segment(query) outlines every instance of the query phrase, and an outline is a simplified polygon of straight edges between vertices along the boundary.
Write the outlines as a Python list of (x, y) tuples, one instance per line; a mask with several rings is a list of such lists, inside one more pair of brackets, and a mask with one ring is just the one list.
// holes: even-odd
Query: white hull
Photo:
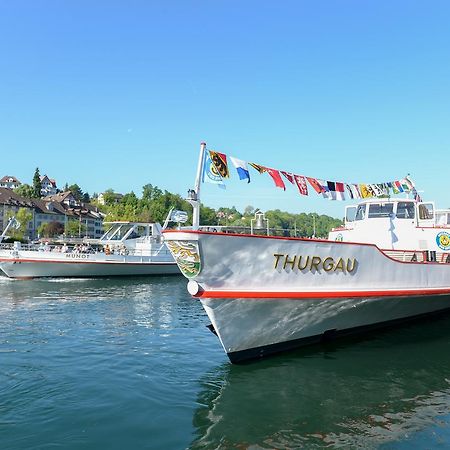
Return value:
[(268, 354), (316, 342), (342, 334), (359, 331), (385, 325), (390, 322), (399, 321), (450, 308), (450, 295), (443, 294), (438, 296), (426, 297), (378, 297), (364, 298), (278, 299), (238, 299), (201, 298), (201, 302), (211, 321), (225, 351), (233, 363), (252, 358), (262, 357)]
[(336, 242), (214, 233), (169, 231), (165, 233), (165, 240), (184, 273), (190, 280), (188, 287), (190, 292), (200, 299), (226, 352), (233, 361), (259, 356), (303, 343), (316, 341), (325, 335), (372, 327), (450, 308), (450, 264), (400, 262), (389, 257), (373, 245)]
[(0, 268), (8, 277), (15, 278), (60, 277), (98, 277), (121, 276), (162, 275), (181, 274), (174, 261), (147, 257), (94, 254), (81, 254), (77, 255), (67, 254), (55, 254), (43, 252), (21, 252), (19, 258), (4, 254), (0, 254)]

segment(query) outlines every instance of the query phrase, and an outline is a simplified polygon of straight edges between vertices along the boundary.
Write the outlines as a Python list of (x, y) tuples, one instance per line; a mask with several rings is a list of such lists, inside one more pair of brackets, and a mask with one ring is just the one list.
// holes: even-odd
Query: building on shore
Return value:
[(42, 175), (44, 176), (40, 176), (41, 188), (41, 195), (44, 197), (48, 195), (52, 195), (57, 194), (58, 190), (55, 179), (51, 179), (46, 175)]
[(2, 233), (10, 217), (16, 215), (20, 208), (24, 208), (30, 212), (32, 217), (27, 225), (26, 237), (31, 240), (39, 239), (39, 230), (42, 225), (56, 222), (60, 224), (65, 228), (69, 221), (76, 221), (79, 225), (79, 237), (100, 238), (103, 232), (103, 224), (104, 214), (98, 210), (98, 208), (90, 204), (82, 203), (76, 200), (70, 191), (47, 196), (41, 199), (30, 199), (22, 197), (10, 189), (0, 187), (0, 234)]
[(8, 175), (6, 175), (0, 179), (0, 187), (8, 188), (10, 189), (14, 189), (18, 187), (22, 184), (16, 177)]
[(111, 192), (105, 192), (99, 194), (97, 200), (99, 205), (105, 205), (106, 203), (106, 199), (109, 197), (113, 203), (120, 203), (120, 202), (124, 196), (123, 194)]

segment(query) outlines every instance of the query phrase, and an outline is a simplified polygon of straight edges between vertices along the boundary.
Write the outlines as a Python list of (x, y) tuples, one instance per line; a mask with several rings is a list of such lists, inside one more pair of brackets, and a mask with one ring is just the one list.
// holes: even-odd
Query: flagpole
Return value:
[(202, 142), (200, 146), (200, 151), (198, 161), (197, 171), (194, 189), (188, 191), (188, 196), (187, 200), (193, 207), (193, 229), (198, 230), (200, 223), (200, 191), (202, 174), (204, 162), (204, 156), (206, 147), (206, 143)]

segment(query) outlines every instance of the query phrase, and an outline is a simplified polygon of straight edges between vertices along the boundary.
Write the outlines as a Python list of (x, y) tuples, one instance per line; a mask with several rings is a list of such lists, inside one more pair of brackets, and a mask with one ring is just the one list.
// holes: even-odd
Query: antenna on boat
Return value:
[(198, 230), (200, 223), (200, 190), (203, 166), (204, 164), (204, 155), (206, 147), (206, 143), (202, 142), (200, 145), (200, 150), (198, 162), (196, 178), (194, 188), (188, 190), (188, 197), (186, 200), (192, 205), (193, 209), (193, 229)]

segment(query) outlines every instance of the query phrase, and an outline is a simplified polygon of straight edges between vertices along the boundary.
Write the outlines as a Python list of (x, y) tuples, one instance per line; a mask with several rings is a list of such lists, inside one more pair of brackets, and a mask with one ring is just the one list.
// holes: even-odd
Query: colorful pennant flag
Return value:
[(407, 192), (411, 191), (412, 185), (411, 187), (409, 183), (406, 179), (402, 179), (400, 182), (404, 191)]
[(371, 190), (369, 189), (368, 185), (364, 184), (359, 184), (359, 188), (361, 193), (361, 197), (364, 198), (371, 198), (372, 196)]
[(258, 164), (254, 163), (249, 163), (250, 167), (251, 166), (261, 174), (267, 171), (267, 168)]
[(211, 159), (210, 153), (208, 150), (205, 154), (205, 158), (203, 167), (202, 180), (203, 182), (207, 182), (218, 185), (220, 188), (225, 189), (226, 187), (221, 176), (218, 172), (214, 164)]
[(403, 187), (400, 181), (394, 181), (394, 184), (397, 189), (399, 192), (400, 193), (404, 192), (404, 191)]
[(294, 179), (301, 195), (303, 195), (307, 196), (308, 194), (308, 189), (305, 177), (301, 175), (295, 175), (294, 173)]
[(287, 190), (286, 189), (285, 185), (282, 179), (279, 171), (274, 169), (268, 168), (265, 169), (272, 178), (276, 186), (283, 189), (283, 190)]
[(292, 173), (283, 171), (280, 171), (281, 173), (291, 184), (296, 185), (301, 195), (308, 195), (308, 190), (305, 177), (300, 175), (296, 175)]
[(324, 191), (322, 186), (318, 181), (317, 179), (310, 177), (306, 177), (306, 178), (315, 191), (319, 194), (323, 193)]
[(227, 158), (225, 154), (213, 151), (209, 151), (210, 157), (217, 171), (223, 179), (224, 178), (229, 178), (229, 172), (227, 162)]
[(344, 201), (345, 199), (345, 192), (344, 183), (338, 182), (335, 183), (336, 193), (336, 200), (340, 201)]
[(322, 189), (322, 195), (323, 197), (331, 200), (333, 199), (332, 196), (331, 192), (328, 186), (328, 182), (320, 179), (316, 179), (317, 183), (318, 182)]
[[(270, 175), (274, 182), (276, 187), (286, 190), (286, 186), (283, 180), (282, 176), (288, 180), (292, 185), (296, 185), (301, 195), (308, 195), (308, 182), (317, 194), (321, 194), (324, 198), (341, 201), (347, 198), (353, 199), (379, 197), (388, 197), (392, 191), (395, 195), (404, 192), (410, 192), (417, 201), (422, 201), (409, 175), (402, 179), (389, 182), (373, 184), (354, 184), (329, 181), (305, 176), (266, 167), (256, 163), (250, 163), (234, 157), (228, 157), (238, 173), (240, 179), (250, 181), (249, 165), (261, 174), (266, 172)], [(216, 184), (225, 189), (223, 179), (230, 177), (226, 154), (208, 150), (205, 154), (205, 159), (202, 174), (202, 181)]]
[(236, 169), (239, 176), (240, 180), (248, 179), (248, 183), (250, 183), (250, 177), (248, 167), (246, 162), (237, 158), (233, 157), (230, 156), (229, 158)]

